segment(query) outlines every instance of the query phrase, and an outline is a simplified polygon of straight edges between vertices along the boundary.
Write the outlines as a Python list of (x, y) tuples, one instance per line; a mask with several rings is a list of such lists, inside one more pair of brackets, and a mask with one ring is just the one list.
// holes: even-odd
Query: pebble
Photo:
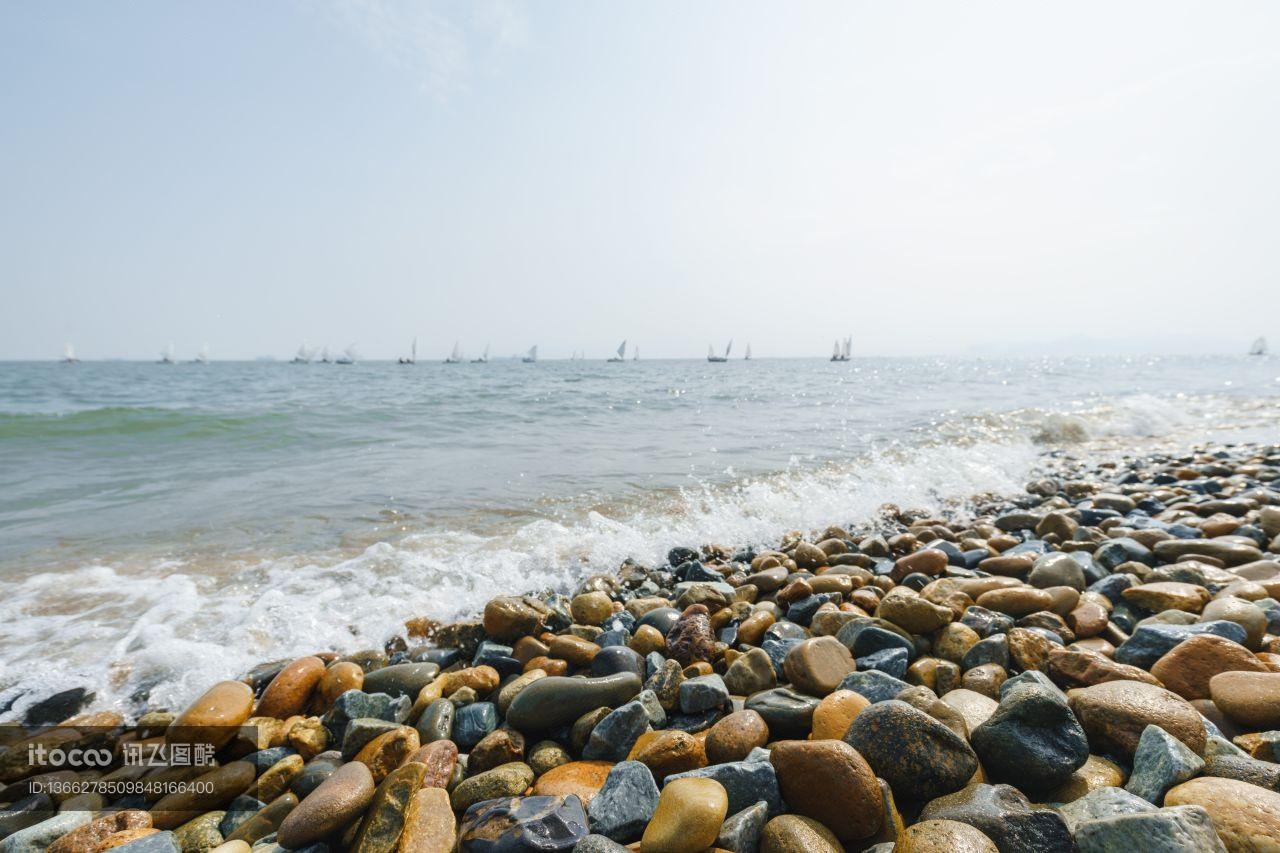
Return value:
[(1197, 806), (1179, 806), (1141, 813), (1116, 815), (1089, 821), (1080, 825), (1076, 834), (1076, 840), (1080, 853), (1113, 853), (1117, 851), (1158, 850), (1164, 853), (1227, 853), (1210, 816), (1204, 809)]
[(1251, 731), (1280, 729), (1280, 672), (1240, 672), (1221, 672), (1210, 679), (1209, 686), (1212, 701), (1229, 719)]
[(706, 759), (713, 764), (718, 764), (743, 760), (756, 748), (764, 746), (769, 741), (770, 729), (757, 711), (748, 709), (730, 714), (715, 723), (709, 730), (703, 742)]
[(811, 736), (814, 740), (829, 739), (841, 740), (854, 719), (871, 704), (865, 697), (851, 690), (839, 689), (823, 698), (813, 712)]
[(1134, 754), (1131, 775), (1124, 789), (1158, 806), (1162, 804), (1166, 793), (1169, 789), (1196, 776), (1205, 766), (1204, 760), (1184, 744), (1156, 725), (1148, 725), (1143, 731)]
[(1064, 784), (1074, 771), (1085, 763), (1089, 755), (1089, 743), (1084, 731), (1059, 690), (1028, 682), (1008, 690), (992, 715), (971, 733), (971, 744), (989, 778), (995, 781), (1015, 783), (1032, 791), (1041, 791)]
[(478, 802), (466, 811), (459, 825), (457, 849), (479, 853), (516, 853), (520, 851), (542, 851), (546, 853), (567, 853), (588, 834), (588, 820), (581, 803), (576, 796), (536, 796), (504, 797)]
[(761, 800), (766, 802), (771, 816), (784, 811), (784, 804), (775, 771), (764, 750), (757, 750), (744, 761), (716, 764), (668, 777), (665, 781), (668, 786), (673, 780), (691, 778), (702, 778), (715, 780), (727, 793), (730, 813), (736, 813)]
[(703, 740), (685, 732), (671, 729), (649, 732), (639, 738), (629, 754), (627, 759), (638, 761), (647, 766), (657, 779), (705, 766), (708, 761), (705, 745), (715, 730), (714, 725)]
[(1165, 796), (1165, 805), (1170, 806), (1196, 805), (1204, 808), (1212, 819), (1214, 827), (1228, 851), (1274, 851), (1280, 844), (1280, 793), (1236, 780), (1207, 777), (1201, 777), (1187, 781), (1171, 789)]
[(758, 850), (764, 827), (768, 819), (768, 807), (766, 802), (760, 801), (751, 806), (727, 817), (722, 824), (715, 843), (718, 848), (735, 853), (754, 853)]
[(816, 820), (799, 815), (785, 814), (774, 818), (767, 823), (762, 831), (759, 849), (760, 853), (843, 853), (844, 849), (833, 833)]
[(532, 769), (522, 762), (513, 762), (467, 778), (451, 790), (451, 801), (455, 811), (464, 811), (475, 804), (483, 801), (506, 797), (514, 797), (522, 793), (534, 783), (534, 775)]
[(998, 848), (987, 836), (973, 826), (953, 820), (925, 820), (906, 828), (898, 837), (893, 853), (998, 853)]
[(639, 839), (654, 813), (659, 801), (659, 790), (650, 769), (638, 761), (622, 761), (611, 768), (602, 787), (586, 808), (591, 830), (619, 843), (628, 843)]
[(1148, 684), (1130, 681), (1113, 681), (1069, 691), (1069, 704), (1086, 732), (1092, 751), (1100, 753), (1114, 752), (1131, 759), (1145, 727), (1152, 724), (1159, 726), (1184, 743), (1196, 754), (1202, 754), (1205, 743), (1205, 730), (1199, 713), (1185, 700), (1170, 691)]
[(613, 708), (626, 702), (641, 691), (641, 681), (632, 673), (627, 672), (599, 678), (548, 677), (533, 682), (516, 696), (508, 710), (506, 723), (525, 732), (545, 730), (571, 723), (587, 711), (600, 707)]
[(375, 786), (372, 774), (363, 763), (350, 762), (341, 766), (293, 809), (280, 825), (277, 836), (281, 844), (287, 847), (302, 847), (322, 840), (346, 826), (361, 814), (373, 799)]
[(545, 772), (538, 777), (533, 789), (534, 795), (559, 796), (574, 796), (587, 807), (602, 787), (613, 764), (606, 761), (569, 761)]
[(1026, 797), (1013, 786), (977, 783), (927, 803), (920, 815), (921, 820), (947, 819), (971, 825), (989, 837), (1001, 851), (1036, 851), (1040, 853), (1074, 853), (1075, 845), (1063, 817), (1053, 809), (1032, 807)]
[(929, 800), (962, 788), (978, 768), (978, 758), (965, 740), (943, 724), (905, 702), (890, 700), (874, 704), (857, 716), (843, 740), (864, 756), (877, 775), (887, 780), (896, 797), (917, 800)]
[(818, 697), (826, 696), (838, 688), (843, 679), (857, 668), (849, 649), (834, 637), (827, 636), (804, 640), (789, 649), (784, 659), (783, 670), (786, 677), (799, 691)]
[(219, 747), (226, 744), (237, 733), (235, 728), (247, 721), (253, 712), (254, 696), (251, 688), (242, 682), (224, 681), (215, 685), (203, 694), (174, 719), (169, 728), (166, 737), (169, 742), (207, 742)]
[(783, 798), (791, 811), (818, 820), (842, 841), (856, 841), (875, 835), (882, 828), (881, 795), (875, 774), (865, 759), (849, 745), (840, 740), (794, 741), (775, 742), (770, 749), (770, 760), (776, 773)]
[(1157, 807), (1147, 800), (1132, 794), (1120, 787), (1106, 786), (1091, 791), (1078, 799), (1060, 806), (1058, 810), (1073, 835), (1081, 824), (1097, 819), (1126, 814), (1134, 814), (1154, 811)]
[(423, 787), (412, 794), (405, 811), (403, 830), (397, 845), (397, 853), (452, 853), (456, 840), (455, 818), (447, 791), (439, 787)]
[(775, 689), (755, 693), (746, 700), (745, 709), (756, 712), (765, 722), (772, 736), (794, 738), (805, 737), (811, 730), (813, 715), (819, 703), (818, 699), (787, 688), (773, 688)]
[(644, 830), (640, 849), (665, 853), (697, 853), (714, 844), (721, 825), (728, 811), (728, 797), (723, 787), (715, 780), (704, 778), (684, 777), (668, 781), (662, 791), (651, 819)]

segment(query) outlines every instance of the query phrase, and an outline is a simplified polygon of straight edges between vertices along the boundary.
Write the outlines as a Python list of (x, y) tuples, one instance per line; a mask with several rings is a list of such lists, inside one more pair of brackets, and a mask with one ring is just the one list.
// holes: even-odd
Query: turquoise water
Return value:
[(857, 521), (885, 500), (926, 505), (984, 490), (1018, 488), (1046, 448), (1094, 454), (1201, 440), (1280, 439), (1280, 360), (1242, 357), (1037, 359), (858, 359), (841, 365), (818, 360), (567, 362), (411, 365), (52, 363), (0, 363), (0, 571), (9, 593), (0, 605), (0, 701), (19, 709), (39, 694), (78, 683), (93, 687), (102, 703), (124, 707), (148, 693), (157, 704), (175, 704), (209, 681), (274, 654), (379, 643), (410, 615), (452, 616), (472, 610), (495, 592), (569, 583), (591, 570), (609, 570), (627, 556), (653, 560), (674, 543), (767, 541), (788, 528)]

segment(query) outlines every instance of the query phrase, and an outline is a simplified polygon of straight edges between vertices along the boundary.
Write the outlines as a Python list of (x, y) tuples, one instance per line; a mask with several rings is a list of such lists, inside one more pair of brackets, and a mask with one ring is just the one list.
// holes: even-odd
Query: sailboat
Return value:
[(174, 353), (174, 345), (172, 341), (170, 341), (161, 352), (159, 362), (157, 363), (166, 364), (175, 364)]
[(1249, 350), (1248, 354), (1254, 356), (1264, 356), (1268, 354), (1268, 349), (1265, 337), (1259, 336), (1253, 343)]
[(445, 364), (457, 364), (462, 363), (462, 355), (459, 342), (456, 340), (451, 353), (444, 361)]
[(488, 343), (487, 343), (481, 357), (472, 360), (471, 363), (475, 363), (484, 364), (489, 362), (489, 351), (490, 347)]
[(848, 336), (842, 341), (838, 339), (835, 342), (832, 355), (829, 361), (836, 362), (848, 362), (850, 359), (852, 337)]
[(636, 345), (633, 352), (633, 361), (639, 361), (639, 349)]
[(328, 364), (332, 362), (329, 349), (327, 345), (322, 348), (319, 360), (320, 363)]
[(528, 351), (526, 355), (522, 357), (522, 363), (536, 363), (538, 352), (538, 346), (534, 344)]
[(417, 338), (415, 336), (412, 342), (411, 349), (411, 355), (407, 358), (402, 356), (397, 359), (398, 363), (403, 365), (414, 364), (416, 363), (416, 356)]
[(751, 360), (751, 346), (749, 342), (746, 346), (746, 348), (744, 356), (744, 360)]
[(625, 361), (625, 354), (627, 341), (624, 339), (617, 349), (615, 357), (607, 359), (607, 363), (619, 363)]
[(291, 361), (294, 364), (303, 364), (310, 363), (314, 355), (313, 351), (309, 348), (305, 340), (304, 340), (298, 349), (295, 355)]
[(192, 363), (201, 364), (207, 364), (209, 361), (209, 348), (207, 342), (205, 342), (194, 358)]
[(712, 363), (722, 363), (727, 362), (732, 346), (732, 339), (730, 339), (726, 348), (723, 356), (716, 356), (711, 345), (709, 344), (707, 360)]
[(333, 361), (335, 364), (344, 365), (355, 365), (357, 356), (354, 343), (345, 349), (343, 354)]
[(64, 356), (62, 360), (63, 363), (74, 364), (80, 361), (76, 355), (74, 347), (71, 343), (66, 343), (64, 346)]

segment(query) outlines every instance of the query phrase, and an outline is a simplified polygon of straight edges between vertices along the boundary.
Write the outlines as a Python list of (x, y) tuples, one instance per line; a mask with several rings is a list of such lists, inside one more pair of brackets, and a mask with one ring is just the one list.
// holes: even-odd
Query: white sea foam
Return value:
[(1024, 483), (1037, 453), (1029, 442), (1010, 444), (944, 445), (812, 470), (796, 471), (715, 487), (689, 489), (621, 504), (613, 511), (587, 511), (575, 521), (540, 520), (486, 535), (457, 531), (421, 532), (394, 543), (379, 542), (354, 555), (333, 554), (247, 563), (216, 576), (191, 573), (178, 561), (131, 571), (100, 565), (16, 580), (0, 605), (0, 643), (8, 652), (0, 676), (0, 703), (17, 695), (8, 716), (17, 716), (36, 699), (76, 685), (96, 691), (98, 705), (136, 713), (143, 695), (152, 707), (178, 708), (216, 680), (239, 677), (256, 662), (323, 649), (350, 650), (378, 646), (416, 615), (444, 619), (476, 613), (493, 594), (552, 588), (566, 591), (588, 574), (614, 570), (627, 557), (656, 564), (673, 545), (772, 543), (785, 531), (866, 520), (885, 502), (937, 508), (946, 500), (989, 491), (1009, 492)]

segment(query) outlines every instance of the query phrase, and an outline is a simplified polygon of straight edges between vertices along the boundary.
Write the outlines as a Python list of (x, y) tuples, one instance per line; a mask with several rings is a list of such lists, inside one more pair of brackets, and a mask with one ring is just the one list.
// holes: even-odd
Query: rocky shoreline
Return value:
[[(1280, 843), (1280, 446), (1220, 446), (1091, 465), (1053, 457), (1021, 496), (979, 498), (947, 517), (888, 506), (866, 526), (795, 532), (769, 548), (690, 543), (672, 548), (664, 566), (623, 565), (616, 573), (588, 577), (574, 594), (496, 596), (476, 621), (440, 625), (418, 619), (385, 648), (344, 656), (328, 652), (264, 664), (239, 681), (221, 682), (180, 713), (155, 708), (131, 725), (113, 712), (86, 713), (38, 730), (6, 728), (0, 758), (0, 851), (157, 851), (554, 851), (650, 853), (840, 851), (1277, 851)], [(207, 743), (217, 766), (126, 767), (129, 745)], [(114, 759), (103, 768), (51, 771), (30, 761), (32, 744), (69, 748), (90, 743), (109, 748)], [(192, 783), (121, 795), (46, 793), (60, 781)]]

